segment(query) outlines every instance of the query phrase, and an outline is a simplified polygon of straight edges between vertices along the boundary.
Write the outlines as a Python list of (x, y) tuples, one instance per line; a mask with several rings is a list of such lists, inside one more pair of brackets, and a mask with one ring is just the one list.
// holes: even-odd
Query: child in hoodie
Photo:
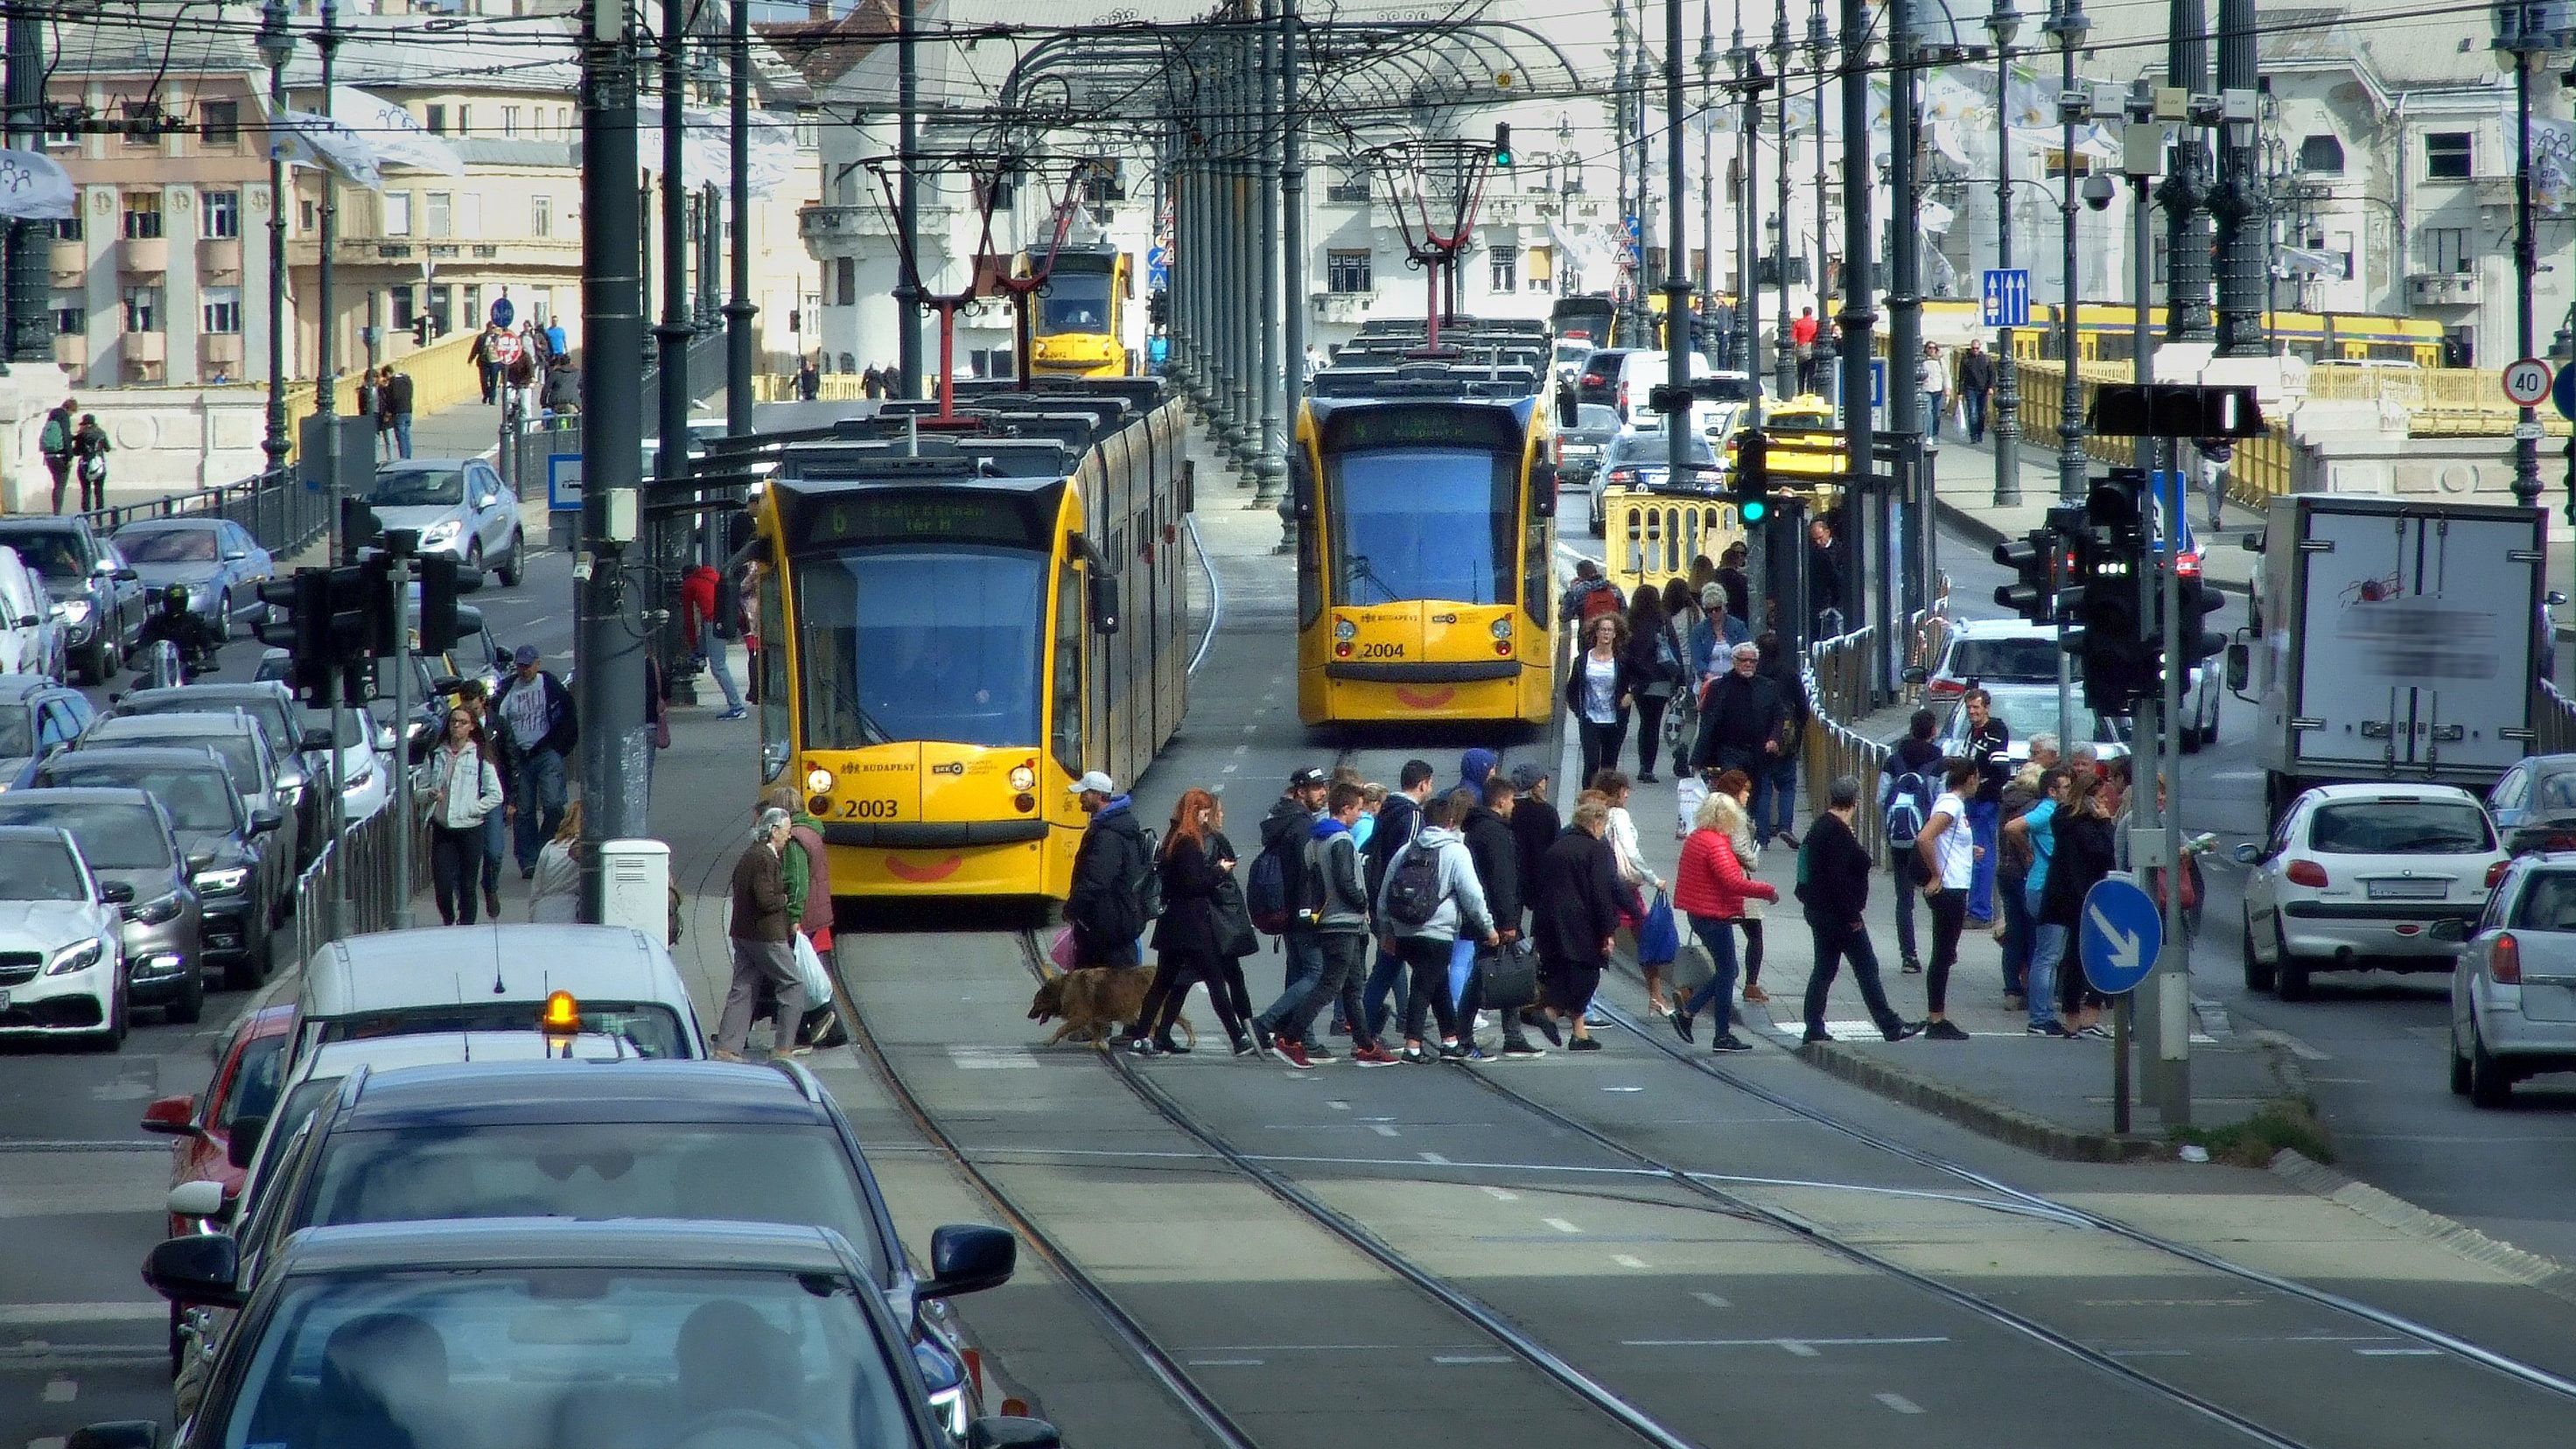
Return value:
[[(1390, 861), (1375, 904), (1381, 933), (1409, 969), (1412, 990), (1403, 1021), (1406, 1062), (1425, 1063), (1435, 1059), (1422, 1048), (1422, 1024), (1426, 1005), (1436, 1018), (1441, 1036), (1439, 1058), (1464, 1058), (1447, 975), (1454, 948), (1461, 939), (1478, 940), (1490, 948), (1500, 940), (1459, 827), (1461, 809), (1454, 795), (1436, 795), (1423, 805), (1424, 825), (1412, 844)], [(1404, 877), (1407, 858), (1418, 851), (1432, 855), (1437, 873), (1438, 904), (1427, 920), (1417, 925), (1399, 921), (1390, 906), (1395, 886)]]
[(1362, 1066), (1394, 1065), (1397, 1060), (1368, 1029), (1360, 999), (1366, 964), (1370, 916), (1368, 893), (1351, 828), (1361, 818), (1362, 786), (1348, 781), (1335, 781), (1328, 787), (1325, 809), (1309, 829), (1304, 867), (1320, 886), (1320, 900), (1312, 918), (1324, 966), (1315, 988), (1279, 1024), (1270, 1041), (1269, 1052), (1301, 1070), (1313, 1064), (1303, 1044), (1324, 1006), (1334, 1004), (1351, 1026), (1354, 1045), (1352, 1060)]

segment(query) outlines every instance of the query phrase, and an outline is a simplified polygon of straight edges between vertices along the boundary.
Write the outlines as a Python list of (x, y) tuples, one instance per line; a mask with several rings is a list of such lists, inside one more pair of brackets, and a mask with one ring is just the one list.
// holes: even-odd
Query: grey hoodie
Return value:
[(1440, 904), (1429, 922), (1415, 929), (1400, 925), (1388, 908), (1388, 890), (1402, 867), (1403, 852), (1392, 856), (1377, 899), (1377, 915), (1388, 931), (1400, 938), (1454, 941), (1462, 934), (1462, 918), (1466, 935), (1481, 938), (1494, 930), (1484, 895), (1462, 835), (1452, 827), (1424, 826), (1409, 849), (1431, 851), (1437, 858), (1440, 882)]

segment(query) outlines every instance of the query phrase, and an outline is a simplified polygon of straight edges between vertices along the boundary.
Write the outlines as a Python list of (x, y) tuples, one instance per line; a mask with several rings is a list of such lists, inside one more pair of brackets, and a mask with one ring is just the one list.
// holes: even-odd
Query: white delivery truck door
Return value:
[(2302, 769), (2499, 772), (2525, 756), (2534, 662), (2531, 655), (2540, 559), (2534, 516), (2521, 510), (2320, 504), (2307, 512), (2303, 538), (2301, 671), (2292, 710), (2293, 756)]

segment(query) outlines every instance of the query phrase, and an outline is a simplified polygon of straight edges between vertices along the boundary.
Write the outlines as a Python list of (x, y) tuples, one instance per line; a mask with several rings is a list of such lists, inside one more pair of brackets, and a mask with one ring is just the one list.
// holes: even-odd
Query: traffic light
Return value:
[(2074, 573), (2078, 585), (2060, 607), (2081, 629), (2069, 636), (2066, 647), (2082, 661), (2085, 702), (2099, 714), (2129, 714), (2132, 700), (2155, 691), (2159, 672), (2159, 632), (2144, 613), (2139, 582), (2147, 551), (2139, 500), (2145, 478), (2135, 470), (2122, 469), (2093, 481), (2084, 503), (2082, 527), (2075, 532)]
[(2056, 602), (2058, 538), (2045, 527), (2029, 531), (2021, 540), (1998, 543), (1993, 550), (1994, 561), (2015, 571), (2018, 582), (1997, 587), (1994, 597), (1997, 604), (2011, 609), (2018, 617), (2035, 624), (2052, 624), (2057, 618)]
[(300, 698), (319, 707), (330, 703), (333, 656), (328, 631), (331, 608), (329, 571), (318, 568), (303, 568), (286, 578), (263, 581), (256, 590), (267, 610), (255, 631), (263, 643), (287, 650), (290, 656), (290, 683)]
[(431, 342), (433, 321), (429, 313), (416, 314), (412, 327), (417, 345), (423, 347), (429, 346)]
[(1745, 430), (1736, 438), (1734, 467), (1730, 483), (1730, 497), (1741, 525), (1750, 530), (1766, 523), (1771, 513), (1768, 449), (1770, 439), (1760, 430)]
[(2204, 621), (2225, 606), (2217, 589), (2195, 574), (2171, 579), (2170, 585), (2178, 590), (2179, 618), (2178, 639), (2182, 643), (2181, 662), (2186, 669), (2223, 651), (2228, 643), (2227, 634), (2205, 630)]
[(1514, 166), (1514, 157), (1511, 140), (1510, 124), (1498, 122), (1494, 127), (1493, 144), (1493, 164), (1497, 169), (1508, 170)]
[(458, 623), (458, 597), (479, 590), (484, 580), (481, 571), (464, 568), (453, 556), (434, 554), (417, 558), (420, 594), (417, 627), (419, 651), (433, 655), (450, 649), (462, 635)]
[(1169, 324), (1170, 298), (1167, 290), (1155, 290), (1148, 293), (1148, 320), (1152, 326), (1161, 327)]

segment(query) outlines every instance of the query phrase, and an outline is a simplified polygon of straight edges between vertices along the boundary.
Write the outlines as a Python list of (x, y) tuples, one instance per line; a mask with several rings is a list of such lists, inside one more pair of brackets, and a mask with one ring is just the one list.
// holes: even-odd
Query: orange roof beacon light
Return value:
[(549, 993), (540, 1009), (539, 1028), (549, 1037), (574, 1035), (579, 1033), (582, 1025), (578, 1000), (568, 991), (557, 990)]

